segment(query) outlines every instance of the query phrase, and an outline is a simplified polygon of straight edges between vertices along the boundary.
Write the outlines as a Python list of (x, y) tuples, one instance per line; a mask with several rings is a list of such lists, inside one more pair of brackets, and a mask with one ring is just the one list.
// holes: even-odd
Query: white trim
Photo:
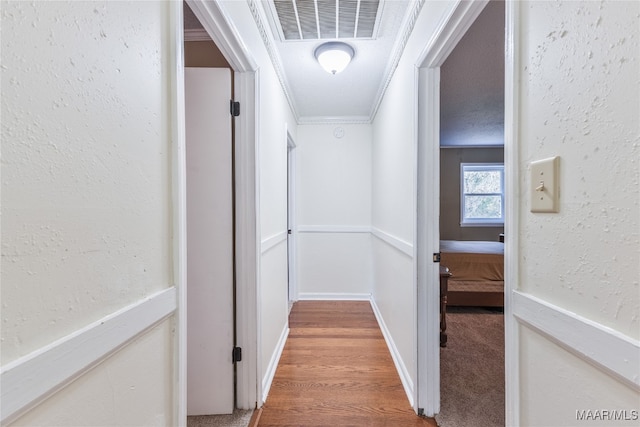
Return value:
[(388, 329), (381, 313), (374, 299), (370, 298), (370, 303), (384, 338), (393, 360), (395, 366), (401, 380), (402, 384), (411, 406), (414, 407), (414, 385), (409, 372), (407, 369), (398, 349), (393, 340), (392, 335)]
[(269, 24), (265, 25), (263, 15), (263, 8), (258, 6), (259, 1), (253, 0), (246, 0), (268, 55), (270, 59), (277, 77), (280, 83), (283, 92), (297, 123), (299, 119), (294, 99), (290, 94), (290, 90), (288, 84), (285, 73), (282, 66), (282, 62), (276, 48), (274, 46), (271, 30), (267, 28)]
[(490, 0), (477, 0), (473, 1), (457, 0), (440, 22), (433, 36), (425, 46), (416, 63), (417, 67), (435, 68), (440, 67), (488, 3)]
[(284, 349), (290, 330), (288, 326), (289, 325), (285, 325), (269, 363), (262, 381), (262, 402), (260, 403), (260, 407), (266, 400), (277, 369), (278, 364)]
[(262, 280), (260, 272), (262, 271), (262, 260), (260, 244), (260, 239), (262, 235), (260, 217), (261, 195), (261, 173), (260, 162), (261, 132), (260, 134), (261, 125), (260, 121), (261, 89), (260, 85), (261, 79), (261, 73), (259, 69), (255, 72), (253, 99), (255, 119), (250, 123), (253, 125), (252, 146), (254, 157), (254, 172), (253, 179), (254, 191), (253, 195), (255, 217), (253, 218), (255, 230), (255, 272), (255, 280), (251, 291), (255, 293), (253, 312), (246, 312), (247, 316), (252, 317), (256, 322), (252, 324), (247, 324), (247, 328), (254, 328), (249, 331), (256, 340), (250, 343), (255, 346), (255, 358), (251, 359), (251, 363), (255, 363), (255, 372), (256, 376), (252, 380), (256, 389), (256, 396), (255, 407), (261, 407), (264, 401), (262, 384), (263, 370), (262, 362), (263, 358), (263, 344), (262, 340), (263, 320), (262, 303), (263, 299), (262, 290)]
[(413, 8), (409, 7), (401, 25), (403, 33), (397, 40), (391, 55), (392, 60), (388, 62), (383, 79), (372, 107), (370, 114), (370, 121), (373, 121), (381, 104), (387, 89), (392, 79), (394, 73), (398, 65), (424, 4), (426, 0), (416, 0), (413, 4)]
[(381, 230), (375, 227), (372, 227), (372, 235), (383, 241), (393, 247), (400, 251), (406, 255), (413, 258), (414, 254), (413, 249), (413, 244), (412, 244), (392, 235)]
[(421, 195), (424, 189), (420, 184), (423, 180), (420, 174), (424, 171), (420, 168), (421, 162), (420, 157), (422, 153), (421, 142), (421, 122), (419, 114), (423, 111), (421, 104), (423, 97), (420, 91), (423, 87), (420, 80), (421, 69), (414, 65), (413, 100), (413, 120), (412, 124), (414, 129), (413, 140), (413, 180), (414, 184), (412, 196), (413, 200), (414, 224), (412, 224), (414, 240), (412, 268), (412, 281), (415, 285), (413, 290), (415, 306), (413, 319), (415, 326), (415, 357), (414, 366), (415, 376), (414, 399), (413, 410), (419, 415), (424, 415), (424, 406), (421, 402), (421, 396), (425, 394), (421, 387), (425, 388), (426, 381), (419, 380), (425, 370), (425, 360), (430, 360), (426, 356), (429, 349), (428, 327), (425, 331), (427, 323), (426, 310), (421, 310), (428, 302), (420, 300), (425, 298), (426, 287), (420, 286), (427, 283), (423, 278), (430, 277), (422, 269), (426, 266), (426, 262), (420, 260), (421, 254), (420, 250), (427, 239), (421, 235), (425, 229), (424, 224), (419, 228), (417, 219), (422, 217), (426, 201), (421, 199)]
[(337, 124), (372, 124), (372, 118), (368, 116), (303, 116), (298, 119), (298, 124), (303, 125)]
[(255, 71), (258, 68), (249, 50), (244, 44), (237, 30), (231, 22), (222, 6), (219, 2), (207, 0), (202, 1), (194, 0), (186, 0), (186, 2), (223, 55), (234, 71), (239, 72)]
[(372, 296), (368, 293), (300, 293), (299, 296), (300, 301), (306, 300), (307, 301), (370, 301)]
[(616, 378), (636, 391), (640, 391), (640, 374), (638, 370), (640, 363), (640, 341), (635, 340), (617, 331), (531, 295), (517, 291), (513, 291), (512, 303), (513, 307), (513, 314), (521, 324), (526, 325), (583, 360), (602, 370), (607, 374)]
[(90, 370), (115, 352), (134, 340), (172, 314), (176, 308), (176, 287), (170, 287), (113, 313), (2, 367), (0, 371), (1, 391), (1, 424), (9, 424), (23, 414)]
[(254, 409), (259, 399), (260, 388), (258, 367), (259, 363), (259, 297), (258, 293), (260, 252), (258, 214), (259, 210), (258, 171), (257, 109), (258, 73), (244, 72), (235, 74), (235, 85), (236, 99), (246, 106), (240, 116), (235, 119), (235, 223), (236, 253), (235, 257), (236, 275), (236, 342), (243, 350), (243, 361), (236, 367), (236, 403), (238, 409)]
[(519, 173), (519, 157), (518, 124), (519, 111), (518, 84), (520, 77), (516, 47), (518, 43), (517, 29), (519, 22), (519, 12), (520, 4), (516, 1), (506, 1), (505, 6), (505, 105), (504, 130), (505, 140), (504, 153), (505, 175), (505, 249), (505, 295), (504, 310), (505, 332), (505, 425), (517, 427), (520, 422), (520, 373), (519, 358), (520, 350), (518, 325), (513, 315), (513, 291), (518, 288), (520, 250), (519, 245)]
[(360, 226), (338, 225), (302, 225), (297, 227), (296, 231), (299, 233), (371, 233), (371, 226)]
[(446, 149), (444, 150), (453, 149), (504, 149), (504, 144), (490, 144), (482, 145), (484, 144), (470, 145), (465, 144), (455, 145), (442, 145), (441, 143), (440, 149)]
[(417, 279), (417, 372), (417, 407), (423, 409), (425, 415), (433, 416), (440, 411), (440, 359), (439, 336), (439, 265), (432, 262), (432, 254), (439, 251), (439, 238), (440, 208), (438, 204), (440, 188), (439, 143), (440, 89), (440, 68), (416, 68), (418, 84), (418, 111), (423, 120), (418, 120), (417, 173), (416, 198), (417, 202), (416, 245), (416, 256), (414, 260)]
[(285, 124), (285, 136), (287, 148), (287, 224), (288, 230), (287, 239), (288, 301), (290, 308), (292, 302), (297, 301), (298, 288), (297, 284), (298, 280), (297, 245), (297, 233), (293, 233), (297, 228), (297, 153), (295, 140), (289, 130), (288, 124)]
[(187, 371), (187, 314), (186, 310), (187, 298), (186, 290), (187, 276), (186, 260), (187, 246), (186, 238), (187, 234), (186, 225), (186, 143), (184, 57), (183, 14), (183, 4), (175, 1), (173, 8), (172, 20), (171, 24), (175, 31), (171, 46), (174, 58), (171, 80), (172, 106), (171, 116), (172, 124), (172, 200), (173, 222), (173, 259), (174, 275), (173, 280), (176, 287), (177, 310), (175, 318), (176, 324), (174, 370), (173, 376), (176, 387), (174, 395), (174, 401), (176, 408), (174, 412), (174, 425), (182, 427), (186, 426), (187, 414), (187, 389), (186, 385)]
[(413, 262), (416, 270), (418, 336), (416, 349), (418, 362), (417, 389), (417, 407), (423, 409), (425, 415), (432, 416), (438, 413), (440, 408), (440, 369), (438, 328), (439, 322), (439, 266), (431, 262), (429, 254), (439, 251), (439, 146), (439, 116), (440, 104), (439, 97), (440, 67), (487, 4), (488, 0), (467, 1), (457, 0), (450, 8), (440, 22), (433, 36), (425, 45), (415, 64), (417, 69), (416, 78), (418, 85), (417, 131), (417, 159), (416, 188), (417, 212), (415, 228), (416, 256)]
[(414, 349), (414, 357), (412, 367), (415, 374), (412, 400), (413, 404), (413, 409), (416, 414), (422, 415), (424, 412), (419, 405), (418, 377), (420, 370), (420, 362), (418, 357), (421, 353), (420, 345), (426, 342), (420, 339), (421, 329), (421, 322), (425, 314), (418, 311), (420, 305), (418, 302), (422, 292), (418, 289), (419, 281), (418, 268), (419, 262), (418, 247), (417, 243), (418, 235), (418, 226), (417, 222), (419, 201), (418, 188), (419, 177), (418, 173), (419, 157), (419, 137), (420, 133), (419, 124), (421, 121), (419, 115), (420, 95), (418, 89), (420, 88), (419, 81), (419, 68), (414, 67), (414, 89), (412, 99), (412, 149), (413, 153), (412, 176), (412, 181), (414, 184), (412, 194), (412, 235), (414, 240), (413, 245), (411, 281), (414, 286), (412, 290), (413, 298), (414, 303), (412, 307), (412, 322), (415, 342)]
[(288, 231), (284, 230), (265, 239), (261, 243), (261, 253), (263, 254), (281, 243), (286, 242), (287, 238), (287, 232)]

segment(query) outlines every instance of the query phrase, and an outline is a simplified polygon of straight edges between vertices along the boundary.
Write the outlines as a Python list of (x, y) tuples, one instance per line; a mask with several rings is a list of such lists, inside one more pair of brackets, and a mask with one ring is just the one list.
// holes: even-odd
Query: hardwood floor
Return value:
[(435, 420), (418, 417), (410, 406), (389, 352), (369, 302), (333, 301), (300, 301), (293, 306), (290, 316), (290, 332), (267, 399), (259, 419), (259, 426), (402, 426), (436, 426)]

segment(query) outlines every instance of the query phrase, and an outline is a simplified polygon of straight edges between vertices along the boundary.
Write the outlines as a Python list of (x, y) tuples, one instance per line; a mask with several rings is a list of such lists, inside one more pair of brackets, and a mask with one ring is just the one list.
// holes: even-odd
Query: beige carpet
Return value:
[(191, 416), (187, 417), (187, 427), (248, 427), (253, 411), (251, 410), (238, 410), (236, 409), (233, 414), (227, 415), (201, 416)]
[(496, 309), (457, 307), (449, 307), (447, 315), (447, 324), (448, 342), (446, 348), (441, 348), (441, 412), (435, 417), (440, 427), (475, 427), (504, 426), (504, 315)]

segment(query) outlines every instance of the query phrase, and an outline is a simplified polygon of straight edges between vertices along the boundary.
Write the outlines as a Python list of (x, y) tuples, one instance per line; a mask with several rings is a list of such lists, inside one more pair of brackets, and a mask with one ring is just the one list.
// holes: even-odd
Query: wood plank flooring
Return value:
[(335, 301), (302, 301), (294, 304), (290, 316), (290, 332), (267, 399), (259, 419), (259, 427), (278, 426), (348, 426), (436, 426), (435, 420), (418, 417), (410, 406), (389, 352), (369, 302)]

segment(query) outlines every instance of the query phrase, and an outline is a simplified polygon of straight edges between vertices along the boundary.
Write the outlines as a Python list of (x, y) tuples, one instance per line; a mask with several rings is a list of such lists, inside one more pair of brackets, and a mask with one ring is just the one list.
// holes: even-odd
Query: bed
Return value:
[(448, 287), (446, 303), (449, 306), (479, 306), (502, 307), (504, 303), (504, 243), (495, 241), (465, 241), (444, 240), (440, 241), (441, 265), (449, 269), (451, 275), (448, 280)]

